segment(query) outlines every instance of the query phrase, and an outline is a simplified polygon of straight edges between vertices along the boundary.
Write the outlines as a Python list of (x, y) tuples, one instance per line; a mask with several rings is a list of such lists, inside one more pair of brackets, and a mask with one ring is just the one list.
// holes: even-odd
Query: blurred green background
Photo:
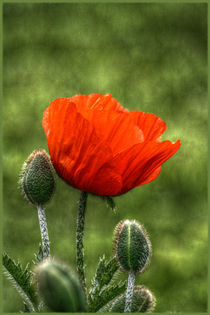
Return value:
[[(164, 165), (158, 178), (153, 182), (135, 189), (122, 196), (114, 198), (119, 210), (114, 214), (99, 197), (89, 196), (85, 232), (86, 269), (88, 286), (93, 275), (99, 258), (104, 252), (108, 258), (112, 256), (112, 237), (113, 229), (119, 221), (126, 218), (139, 220), (148, 231), (153, 247), (153, 254), (150, 266), (143, 274), (137, 276), (136, 283), (148, 286), (155, 293), (157, 300), (156, 312), (207, 312), (207, 4), (145, 4), (141, 3), (135, 4), (15, 4), (4, 4), (4, 64), (3, 85), (4, 92), (3, 125), (4, 136), (3, 140), (4, 200), (4, 219), (3, 242), (4, 248), (13, 258), (18, 259), (24, 265), (33, 260), (40, 241), (40, 234), (36, 210), (23, 199), (17, 185), (19, 173), (24, 161), (33, 150), (39, 148), (47, 149), (47, 143), (41, 122), (43, 113), (50, 101), (62, 96), (67, 97), (77, 94), (110, 93), (127, 109), (154, 113), (162, 118), (169, 127), (161, 139), (174, 141), (180, 139), (182, 143), (180, 150)], [(69, 186), (57, 177), (57, 190), (46, 210), (52, 254), (69, 265), (75, 267), (75, 226), (79, 191)], [(22, 307), (21, 299), (8, 281), (4, 279), (4, 312), (18, 312)], [(119, 278), (127, 279), (125, 275), (119, 272)]]

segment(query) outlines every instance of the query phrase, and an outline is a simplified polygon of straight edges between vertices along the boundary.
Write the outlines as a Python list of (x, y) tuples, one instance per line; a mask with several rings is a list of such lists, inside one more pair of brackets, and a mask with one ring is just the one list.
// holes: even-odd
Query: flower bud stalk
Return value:
[(50, 245), (48, 231), (47, 227), (47, 223), (46, 219), (45, 210), (43, 205), (39, 205), (37, 206), (38, 212), (38, 216), (40, 228), (41, 235), (42, 241), (42, 245), (44, 257), (45, 258), (50, 256)]
[(127, 312), (131, 312), (131, 308), (133, 296), (134, 285), (135, 281), (135, 272), (131, 271), (130, 270), (128, 277), (128, 283), (126, 292), (126, 296), (124, 312), (126, 313)]

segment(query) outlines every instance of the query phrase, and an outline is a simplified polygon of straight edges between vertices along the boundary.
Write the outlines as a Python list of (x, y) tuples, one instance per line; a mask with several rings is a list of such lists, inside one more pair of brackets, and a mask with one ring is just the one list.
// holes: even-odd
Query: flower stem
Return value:
[(125, 305), (124, 312), (131, 312), (132, 300), (133, 296), (133, 292), (135, 280), (135, 272), (131, 271), (130, 270), (128, 277), (128, 283), (126, 293)]
[(80, 281), (86, 298), (87, 300), (87, 291), (85, 274), (84, 255), (84, 231), (85, 217), (87, 200), (88, 194), (85, 192), (81, 191), (78, 208), (77, 226), (76, 233), (76, 257), (77, 269)]
[(42, 245), (44, 258), (50, 256), (50, 245), (48, 233), (46, 218), (45, 213), (44, 207), (43, 205), (39, 205), (37, 206), (38, 212), (38, 216), (40, 227), (42, 241)]

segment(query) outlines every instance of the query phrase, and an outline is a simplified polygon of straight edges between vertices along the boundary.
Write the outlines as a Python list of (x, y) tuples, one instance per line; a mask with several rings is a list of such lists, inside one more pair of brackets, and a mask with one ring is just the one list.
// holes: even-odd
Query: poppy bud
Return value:
[(37, 283), (38, 291), (39, 294), (48, 308), (55, 312), (76, 312), (85, 311), (86, 307), (85, 299), (83, 291), (79, 282), (77, 278), (64, 266), (50, 259), (46, 259), (36, 267), (35, 272), (35, 279)]
[[(154, 296), (150, 291), (150, 290), (143, 286), (139, 286), (134, 288), (132, 303), (131, 308), (131, 312), (138, 312), (143, 313), (148, 312), (152, 312), (154, 309), (156, 301)], [(122, 294), (114, 300), (110, 308), (109, 307), (109, 312), (118, 313), (122, 313), (124, 312), (125, 302), (125, 294)]]
[(20, 184), (24, 195), (29, 202), (35, 205), (44, 204), (49, 201), (55, 189), (55, 179), (54, 170), (50, 159), (47, 153), (43, 150), (34, 150), (28, 158), (24, 164), (23, 167), (20, 178)]
[(115, 250), (116, 258), (120, 267), (123, 271), (128, 272), (140, 273), (145, 269), (149, 262), (151, 254), (151, 244), (145, 230), (138, 222), (134, 221), (125, 220), (120, 222), (117, 226), (115, 230), (115, 239), (114, 237), (115, 245)]

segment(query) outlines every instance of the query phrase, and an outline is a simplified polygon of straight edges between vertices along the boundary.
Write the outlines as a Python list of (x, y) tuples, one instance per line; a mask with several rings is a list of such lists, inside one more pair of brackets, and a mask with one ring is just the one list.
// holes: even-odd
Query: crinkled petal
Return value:
[(78, 111), (83, 114), (87, 116), (85, 117), (89, 120), (88, 116), (89, 117), (91, 117), (91, 111), (98, 110), (109, 111), (126, 112), (130, 112), (122, 106), (121, 105), (117, 100), (113, 98), (111, 94), (101, 95), (103, 94), (95, 93), (97, 94), (83, 95), (76, 95), (72, 97), (68, 98), (70, 100), (76, 104), (77, 106)]
[(178, 149), (180, 145), (180, 140), (173, 144), (169, 141), (160, 142), (160, 138), (162, 134), (166, 129), (166, 124), (158, 117), (152, 114), (134, 111), (130, 112), (122, 107), (110, 94), (103, 95), (99, 94), (93, 94), (89, 95), (78, 95), (68, 98), (61, 98), (53, 101), (44, 113), (43, 121), (43, 125), (47, 138), (50, 155), (54, 166), (58, 174), (65, 180), (73, 186), (85, 191), (101, 195), (116, 195), (124, 193), (137, 186), (148, 183), (156, 178), (160, 172), (162, 164), (174, 154)]
[(94, 127), (97, 134), (99, 138), (107, 142), (107, 143), (111, 149), (114, 156), (119, 153), (129, 148), (138, 143), (143, 142), (144, 139), (143, 134), (139, 127), (134, 123), (133, 119), (134, 118), (130, 116), (130, 112), (122, 107), (119, 102), (114, 99), (111, 94), (107, 94), (104, 96), (100, 94), (93, 94), (89, 95), (77, 95), (68, 99), (76, 104), (78, 110)]
[(77, 110), (77, 107), (71, 101), (64, 98), (60, 98), (52, 102), (48, 108), (44, 113), (43, 122), (43, 127), (47, 136), (48, 147), (52, 162), (58, 174), (65, 180), (73, 186), (82, 190), (98, 194), (118, 194), (122, 187), (122, 182), (120, 173), (118, 173), (115, 163), (112, 158), (112, 153), (108, 145), (103, 140), (99, 139), (89, 121), (82, 116)]
[(150, 175), (143, 181), (142, 181), (140, 185), (143, 185), (148, 183), (152, 181), (157, 178), (161, 170), (161, 166), (157, 168), (150, 174), (152, 175)]
[(138, 144), (127, 150), (121, 153), (113, 159), (118, 164), (118, 171), (122, 174), (123, 182), (123, 188), (121, 193), (125, 193), (133, 188), (147, 183), (151, 181), (157, 177), (160, 171), (160, 166), (174, 154), (179, 149), (180, 145), (180, 141), (178, 140), (174, 143), (169, 141), (159, 142), (150, 142)]
[(167, 127), (164, 121), (160, 119), (160, 117), (153, 115), (155, 114), (141, 112), (135, 111), (130, 112), (130, 114), (132, 118), (134, 123), (142, 130), (144, 137), (144, 141), (152, 141), (157, 140), (159, 141), (162, 134), (163, 134)]

